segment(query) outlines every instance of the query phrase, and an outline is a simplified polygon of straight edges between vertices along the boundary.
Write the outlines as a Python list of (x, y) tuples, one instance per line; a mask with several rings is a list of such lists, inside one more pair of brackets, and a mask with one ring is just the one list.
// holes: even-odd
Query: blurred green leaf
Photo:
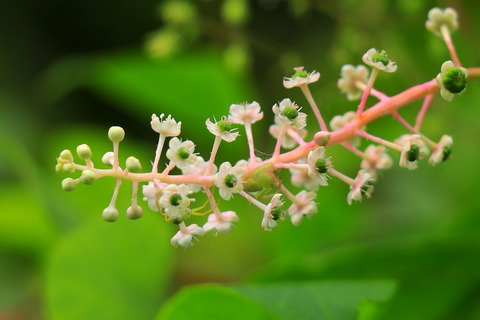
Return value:
[(158, 216), (148, 214), (139, 220), (128, 221), (124, 218), (115, 223), (107, 223), (99, 220), (95, 220), (63, 238), (53, 253), (47, 267), (46, 286), (46, 307), (48, 318), (54, 320), (96, 319), (109, 320), (151, 319), (158, 307), (168, 282), (172, 263), (172, 249), (169, 242), (170, 235), (166, 225)]
[(228, 288), (212, 285), (193, 286), (182, 289), (179, 293), (166, 303), (156, 319), (160, 320), (177, 319), (191, 319), (193, 314), (197, 319), (255, 319), (314, 320), (354, 319), (364, 301), (383, 302), (390, 298), (394, 292), (394, 285), (391, 281), (383, 280), (372, 280), (370, 281), (330, 281), (303, 283), (256, 285), (235, 286)]

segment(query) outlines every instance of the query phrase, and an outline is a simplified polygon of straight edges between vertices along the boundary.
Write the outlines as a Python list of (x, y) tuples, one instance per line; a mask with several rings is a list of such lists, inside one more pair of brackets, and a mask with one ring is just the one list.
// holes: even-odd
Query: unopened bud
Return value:
[(85, 184), (90, 185), (94, 183), (96, 179), (96, 174), (91, 170), (84, 170), (82, 173), (82, 179)]
[(55, 168), (57, 174), (58, 173), (62, 173), (64, 172), (63, 165), (64, 164), (58, 163)]
[(77, 184), (76, 181), (71, 178), (67, 178), (62, 181), (62, 186), (63, 190), (68, 191), (73, 191), (76, 187)]
[(139, 206), (138, 205), (134, 206), (132, 204), (127, 210), (127, 217), (132, 220), (140, 218), (143, 216), (143, 209)]
[(103, 155), (102, 160), (103, 163), (110, 166), (113, 166), (114, 153), (110, 151), (111, 152), (107, 152)]
[(64, 150), (60, 153), (60, 158), (69, 162), (73, 162), (73, 156), (70, 150), (66, 149)]
[(118, 216), (118, 211), (116, 208), (112, 207), (108, 207), (103, 210), (102, 217), (105, 221), (110, 222), (114, 222), (117, 220)]
[(78, 146), (76, 150), (79, 157), (85, 160), (90, 159), (92, 156), (92, 152), (90, 148), (87, 144), (82, 144)]
[(118, 126), (113, 126), (109, 129), (108, 134), (108, 136), (111, 141), (115, 143), (119, 143), (120, 142), (124, 139), (125, 135), (125, 132), (123, 128)]
[(314, 140), (317, 145), (322, 146), (326, 146), (328, 143), (330, 139), (331, 135), (329, 132), (322, 131), (318, 131), (314, 136)]
[(75, 168), (72, 163), (68, 163), (63, 165), (63, 172), (68, 173), (66, 174), (71, 174), (71, 173), (75, 172)]
[(136, 158), (132, 156), (131, 156), (127, 158), (126, 163), (126, 168), (127, 168), (129, 172), (139, 172), (141, 169), (142, 168), (139, 160)]

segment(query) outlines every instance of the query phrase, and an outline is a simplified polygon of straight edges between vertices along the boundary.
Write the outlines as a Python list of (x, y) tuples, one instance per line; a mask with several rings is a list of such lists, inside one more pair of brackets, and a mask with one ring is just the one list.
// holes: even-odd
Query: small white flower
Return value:
[(210, 132), (211, 133), (222, 138), (223, 140), (227, 142), (231, 142), (235, 140), (238, 136), (238, 132), (232, 132), (231, 123), (231, 121), (224, 116), (220, 121), (214, 123), (209, 119), (206, 120), (206, 124), (207, 128)]
[(193, 245), (192, 240), (194, 239), (194, 235), (199, 235), (203, 236), (204, 232), (202, 228), (195, 224), (193, 224), (187, 227), (180, 227), (180, 231), (177, 232), (171, 240), (171, 244), (175, 247), (179, 246), (179, 245), (183, 247), (188, 247)]
[(255, 101), (251, 103), (231, 104), (230, 109), (229, 120), (233, 123), (241, 124), (245, 124), (246, 122), (250, 123), (254, 123), (259, 120), (263, 119), (263, 112), (261, 112), (260, 105)]
[(379, 70), (391, 73), (396, 71), (397, 67), (394, 61), (388, 58), (385, 51), (378, 52), (375, 48), (371, 48), (363, 55), (362, 60), (364, 63), (370, 66)]
[(229, 201), (232, 196), (232, 193), (237, 193), (243, 190), (242, 178), (245, 171), (244, 168), (236, 166), (232, 167), (229, 162), (225, 162), (220, 165), (219, 171), (214, 177), (214, 182), (219, 189), (220, 196), (224, 199)]
[[(424, 156), (424, 157), (429, 155), (430, 154), (430, 150), (428, 146), (424, 141), (424, 140), (420, 138), (415, 141), (418, 146), (419, 146), (420, 150), (420, 154)], [(413, 134), (405, 134), (394, 140), (394, 142), (402, 146), (403, 146), (407, 143), (412, 139)]]
[(453, 144), (453, 140), (451, 136), (447, 135), (443, 135), (433, 151), (432, 154), (429, 159), (429, 163), (433, 166), (448, 159), (448, 156), (449, 158), (451, 152), (451, 148)]
[(403, 168), (407, 168), (409, 170), (413, 170), (417, 169), (418, 165), (418, 160), (424, 157), (419, 146), (421, 139), (420, 135), (411, 135), (409, 139), (403, 146), (403, 151), (401, 152), (399, 166)]
[(189, 140), (182, 141), (175, 137), (170, 140), (169, 144), (169, 148), (166, 154), (167, 158), (173, 162), (176, 166), (182, 170), (187, 169), (195, 163), (197, 157), (194, 153), (195, 146), (193, 142)]
[(203, 226), (204, 231), (207, 232), (214, 230), (222, 234), (227, 234), (231, 229), (233, 225), (232, 222), (235, 222), (239, 220), (238, 216), (232, 211), (221, 212), (218, 217), (217, 214), (210, 214), (208, 218), (208, 222)]
[(455, 10), (451, 8), (447, 8), (443, 10), (438, 8), (434, 8), (429, 11), (428, 15), (428, 19), (426, 22), (426, 28), (437, 35), (442, 37), (441, 28), (443, 25), (447, 27), (450, 32), (454, 31), (454, 30), (458, 29), (458, 25), (457, 14)]
[[(208, 164), (201, 156), (197, 156), (195, 161), (190, 167), (183, 169), (182, 170), (182, 174), (187, 175), (199, 175), (203, 174)], [(194, 184), (190, 184), (188, 185), (193, 192), (194, 193), (198, 192), (202, 189), (201, 185)], [(217, 171), (217, 166), (213, 165), (211, 172), (214, 175)]]
[[(337, 115), (332, 118), (330, 122), (330, 127), (334, 130), (339, 130), (346, 126), (348, 123), (355, 119), (356, 115), (356, 112), (352, 111), (348, 111), (350, 112), (347, 112), (343, 115)], [(356, 136), (349, 139), (349, 141), (353, 146), (358, 146), (360, 143), (360, 137)], [(366, 127), (361, 128), (364, 130), (365, 128)]]
[(361, 201), (363, 195), (370, 198), (373, 191), (373, 187), (370, 183), (374, 181), (370, 173), (364, 170), (360, 170), (357, 175), (354, 181), (354, 184), (350, 186), (350, 191), (347, 196), (347, 201), (350, 206), (353, 200), (357, 201)]
[(187, 198), (189, 197), (187, 196), (193, 192), (188, 186), (184, 184), (179, 185), (169, 184), (163, 191), (163, 193), (159, 201), (160, 206), (163, 208), (167, 216), (171, 219), (183, 221), (184, 215), (190, 213), (190, 203), (196, 199)]
[(440, 94), (445, 100), (450, 101), (453, 99), (455, 94), (461, 94), (466, 91), (467, 81), (467, 70), (462, 67), (457, 67), (452, 61), (448, 60), (442, 64), (441, 69), (441, 73), (438, 74), (435, 80), (437, 84), (440, 88)]
[(283, 81), (283, 83), (284, 87), (288, 89), (291, 88), (315, 82), (320, 78), (320, 73), (315, 71), (309, 73), (305, 71), (303, 66), (299, 67), (294, 68), (295, 72), (293, 76), (289, 78), (290, 77), (285, 77)]
[(309, 192), (302, 190), (295, 196), (296, 200), (288, 209), (288, 213), (291, 217), (292, 225), (298, 226), (304, 216), (310, 217), (317, 212), (318, 208), (317, 209), (317, 204), (313, 201), (316, 197), (316, 194), (313, 192)]
[(306, 125), (306, 114), (302, 112), (298, 112), (301, 108), (289, 99), (285, 98), (279, 104), (275, 104), (272, 108), (273, 112), (274, 112), (276, 117), (284, 123), (298, 129), (304, 128)]
[(391, 157), (386, 153), (386, 148), (380, 145), (376, 146), (377, 145), (369, 145), (364, 153), (369, 159), (364, 159), (361, 163), (361, 168), (369, 172), (374, 179), (376, 176), (376, 170), (382, 170), (388, 169), (393, 166), (393, 161)]
[[(294, 148), (297, 145), (297, 141), (293, 138), (290, 132), (292, 130), (297, 133), (300, 138), (305, 138), (307, 134), (307, 130), (300, 128), (300, 129), (289, 126), (282, 140), (281, 144), (283, 148), (288, 149)], [(274, 120), (276, 124), (271, 125), (269, 128), (269, 132), (274, 138), (278, 138), (278, 137), (280, 133), (282, 124), (278, 117), (274, 117)]]
[(174, 118), (171, 117), (171, 115), (168, 115), (166, 119), (164, 121), (164, 114), (162, 113), (159, 118), (154, 114), (152, 115), (151, 126), (153, 130), (164, 136), (173, 137), (173, 136), (177, 136), (180, 134), (181, 130), (181, 122), (176, 122)]
[(327, 186), (328, 184), (327, 180), (328, 176), (327, 174), (328, 169), (332, 168), (331, 160), (330, 157), (325, 158), (325, 147), (319, 147), (314, 150), (309, 152), (307, 160), (308, 164), (308, 175), (313, 179), (317, 180), (318, 184), (322, 186)]
[(363, 90), (358, 87), (356, 83), (361, 83), (366, 84), (368, 81), (369, 70), (365, 66), (361, 65), (354, 67), (353, 65), (347, 64), (342, 67), (341, 72), (341, 78), (337, 81), (337, 86), (343, 93), (347, 95), (347, 99), (351, 101), (359, 99), (363, 91)]
[(291, 177), (290, 178), (293, 185), (297, 187), (304, 187), (308, 190), (313, 191), (318, 190), (319, 186), (319, 180), (314, 178), (309, 175), (309, 171), (307, 166), (305, 164), (307, 163), (306, 159), (298, 159), (297, 164), (305, 165), (306, 166), (300, 166), (296, 168), (289, 168), (290, 173)]
[(270, 202), (266, 207), (264, 211), (264, 216), (261, 225), (266, 231), (270, 231), (279, 224), (275, 221), (281, 218), (283, 219), (283, 214), (281, 208), (279, 208), (283, 206), (284, 202), (280, 199), (282, 195), (280, 194), (275, 194), (272, 198)]
[(165, 183), (161, 183), (154, 181), (156, 182), (150, 182), (146, 185), (143, 185), (142, 190), (142, 192), (144, 196), (143, 200), (148, 202), (148, 205), (151, 210), (157, 212), (161, 210), (161, 207), (159, 203), (159, 200), (163, 194), (163, 190), (169, 185)]

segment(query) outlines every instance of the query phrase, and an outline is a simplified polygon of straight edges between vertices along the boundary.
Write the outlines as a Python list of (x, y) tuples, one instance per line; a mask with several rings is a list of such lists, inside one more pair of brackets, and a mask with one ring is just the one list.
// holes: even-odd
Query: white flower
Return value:
[(161, 183), (154, 181), (156, 182), (150, 182), (146, 185), (143, 185), (142, 190), (142, 192), (144, 196), (143, 200), (148, 201), (148, 205), (151, 210), (157, 212), (161, 210), (161, 207), (158, 201), (163, 194), (163, 190), (169, 185), (165, 183)]
[(224, 199), (229, 201), (232, 196), (232, 193), (237, 193), (243, 190), (242, 178), (245, 170), (241, 167), (236, 166), (232, 167), (230, 163), (225, 162), (220, 165), (219, 171), (214, 177), (214, 182), (219, 189), (220, 196)]
[(384, 51), (378, 52), (375, 48), (371, 48), (363, 55), (362, 60), (365, 64), (382, 71), (389, 72), (395, 72), (397, 68), (396, 63), (389, 59)]
[[(426, 143), (420, 138), (419, 138), (414, 142), (419, 146), (420, 152), (421, 156), (427, 156), (430, 154), (430, 150)], [(403, 146), (407, 143), (412, 139), (413, 134), (404, 134), (395, 140), (394, 142), (402, 146)]]
[(448, 159), (449, 155), (450, 156), (452, 144), (453, 144), (453, 140), (451, 136), (447, 135), (443, 135), (433, 151), (432, 154), (429, 159), (429, 163), (433, 166)]
[(180, 134), (181, 130), (181, 122), (176, 122), (174, 118), (171, 117), (171, 115), (168, 115), (166, 119), (164, 121), (164, 114), (162, 113), (159, 118), (154, 113), (152, 116), (151, 125), (153, 130), (164, 136), (168, 136), (170, 137), (177, 136)]
[(304, 215), (310, 217), (317, 212), (317, 204), (313, 201), (316, 197), (316, 194), (313, 192), (309, 192), (302, 190), (295, 196), (296, 200), (288, 209), (288, 213), (291, 217), (292, 224), (298, 227)]
[(263, 112), (261, 112), (260, 105), (255, 101), (251, 103), (233, 104), (230, 107), (229, 120), (233, 123), (241, 124), (250, 123), (254, 123), (259, 120), (263, 119)]
[(386, 148), (380, 145), (376, 146), (377, 145), (369, 145), (364, 153), (369, 159), (364, 159), (361, 163), (361, 168), (369, 172), (374, 179), (376, 176), (376, 170), (382, 170), (388, 169), (393, 166), (393, 161), (391, 157), (386, 153)]
[(173, 162), (176, 166), (182, 170), (187, 169), (195, 163), (197, 157), (194, 153), (195, 146), (193, 142), (189, 140), (182, 141), (175, 137), (170, 140), (169, 144), (169, 148), (166, 154), (167, 158)]
[[(332, 118), (330, 122), (330, 127), (334, 130), (339, 130), (346, 126), (348, 123), (355, 119), (356, 115), (356, 112), (352, 111), (348, 111), (350, 112), (347, 112), (343, 115), (337, 115)], [(349, 141), (353, 146), (358, 146), (360, 143), (360, 137), (356, 136), (349, 139)], [(365, 127), (361, 128), (364, 129)]]
[(179, 245), (183, 247), (188, 247), (193, 245), (192, 240), (194, 239), (194, 235), (202, 235), (204, 234), (204, 230), (196, 224), (193, 224), (187, 227), (180, 227), (180, 231), (177, 232), (171, 240), (171, 244), (175, 247)]
[(275, 194), (272, 198), (270, 202), (266, 207), (264, 211), (264, 216), (262, 220), (261, 226), (267, 231), (272, 231), (270, 230), (278, 225), (276, 221), (277, 220), (284, 217), (281, 209), (280, 208), (285, 203), (280, 199), (282, 195), (280, 194)]
[(365, 66), (361, 65), (354, 67), (353, 65), (347, 64), (342, 67), (341, 72), (341, 77), (337, 83), (337, 87), (343, 92), (341, 93), (347, 94), (347, 99), (352, 101), (358, 99), (362, 95), (363, 90), (358, 87), (356, 83), (361, 83), (366, 84), (368, 81), (369, 70)]
[(232, 130), (231, 125), (231, 121), (225, 117), (221, 117), (223, 118), (219, 121), (214, 123), (209, 119), (206, 120), (206, 125), (208, 130), (213, 134), (220, 137), (225, 141), (227, 142), (231, 142), (235, 140), (238, 136), (238, 132), (231, 132)]
[(450, 101), (453, 99), (455, 94), (461, 94), (466, 91), (467, 79), (467, 70), (462, 67), (457, 67), (452, 61), (448, 60), (442, 64), (441, 69), (441, 73), (438, 74), (435, 80), (437, 84), (440, 88), (440, 94), (445, 100)]
[(293, 76), (289, 78), (287, 77), (284, 78), (283, 83), (284, 87), (288, 89), (291, 88), (315, 82), (320, 78), (320, 73), (315, 71), (309, 73), (305, 71), (303, 66), (299, 67), (294, 68), (295, 72)]
[(313, 179), (317, 180), (318, 184), (322, 186), (327, 186), (328, 184), (327, 180), (328, 176), (326, 173), (332, 166), (330, 157), (325, 158), (325, 147), (319, 147), (309, 152), (307, 159), (308, 165), (308, 175)]
[(403, 151), (401, 152), (399, 166), (403, 168), (407, 168), (409, 170), (413, 170), (417, 169), (418, 165), (418, 160), (424, 157), (420, 149), (419, 142), (421, 139), (420, 135), (411, 135), (409, 140), (403, 145)]
[(179, 185), (169, 184), (163, 191), (163, 193), (159, 201), (160, 206), (163, 208), (167, 216), (171, 219), (176, 220), (181, 222), (190, 211), (190, 203), (196, 199), (187, 198), (189, 197), (187, 196), (193, 192), (188, 186), (184, 184)]
[(363, 195), (370, 198), (373, 191), (373, 187), (370, 183), (374, 181), (370, 173), (364, 170), (360, 170), (357, 175), (354, 181), (354, 184), (350, 186), (350, 191), (347, 197), (347, 201), (350, 206), (353, 200), (357, 201), (361, 201)]
[(434, 8), (429, 11), (428, 15), (428, 19), (426, 22), (426, 28), (432, 32), (440, 36), (442, 35), (441, 30), (441, 26), (446, 26), (449, 31), (451, 32), (458, 29), (458, 25), (457, 14), (455, 10), (451, 8), (446, 8), (444, 11), (438, 8)]
[(233, 225), (231, 221), (235, 222), (239, 220), (238, 216), (232, 211), (227, 211), (219, 214), (220, 215), (214, 214), (210, 214), (208, 218), (208, 222), (203, 226), (204, 231), (207, 232), (214, 230), (222, 234), (227, 234), (231, 229)]
[(298, 159), (297, 164), (303, 165), (296, 168), (289, 168), (291, 176), (291, 182), (294, 186), (299, 187), (304, 187), (308, 190), (313, 191), (317, 190), (319, 187), (319, 180), (312, 177), (309, 174), (308, 166), (305, 164), (307, 163), (305, 159)]
[(281, 101), (279, 105), (275, 104), (272, 109), (276, 116), (284, 123), (298, 129), (304, 128), (306, 125), (306, 114), (302, 112), (298, 112), (301, 108), (289, 99), (287, 97)]
[[(194, 163), (189, 167), (184, 169), (182, 169), (182, 174), (187, 175), (199, 175), (203, 174), (208, 164), (201, 156), (197, 156)], [(194, 193), (198, 192), (202, 189), (202, 185), (192, 184), (187, 184)], [(211, 172), (214, 175), (217, 171), (217, 166), (213, 165)]]
[[(292, 136), (291, 131), (293, 131), (298, 134), (299, 137), (303, 139), (307, 134), (307, 130), (300, 128), (300, 129), (289, 126), (282, 140), (281, 144), (283, 148), (288, 149), (294, 148), (297, 144), (297, 142)], [(274, 138), (278, 138), (279, 135), (281, 130), (281, 122), (278, 117), (274, 117), (275, 122), (276, 124), (270, 126), (269, 128), (269, 132)]]

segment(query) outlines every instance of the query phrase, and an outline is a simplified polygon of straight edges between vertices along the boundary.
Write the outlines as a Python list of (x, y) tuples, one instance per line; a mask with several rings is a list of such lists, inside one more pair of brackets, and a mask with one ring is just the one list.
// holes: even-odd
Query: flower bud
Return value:
[(55, 167), (56, 173), (62, 173), (64, 172), (63, 165), (64, 164), (58, 163)]
[(68, 191), (73, 191), (76, 187), (77, 184), (75, 180), (71, 178), (67, 178), (62, 181), (62, 186), (63, 190)]
[(102, 217), (105, 221), (110, 222), (114, 222), (117, 220), (118, 216), (118, 211), (116, 208), (112, 207), (108, 207), (103, 210)]
[(126, 163), (126, 168), (127, 168), (129, 172), (139, 172), (141, 169), (142, 168), (139, 160), (136, 158), (132, 156), (131, 156), (127, 158)]
[(87, 144), (82, 144), (78, 146), (76, 150), (79, 157), (85, 160), (90, 159), (92, 156), (92, 152), (90, 148)]
[(68, 164), (63, 164), (63, 172), (68, 173), (66, 174), (70, 174), (74, 172), (75, 172), (75, 168), (72, 163), (66, 163)]
[(127, 217), (132, 220), (140, 218), (143, 216), (143, 209), (139, 206), (138, 205), (134, 206), (132, 204), (127, 210)]
[(82, 179), (84, 184), (89, 185), (93, 184), (95, 182), (96, 178), (96, 174), (91, 170), (87, 170), (89, 169), (82, 171)]
[(318, 131), (314, 136), (314, 140), (317, 145), (322, 146), (326, 146), (328, 143), (330, 139), (331, 134), (328, 132), (322, 131)]
[(111, 141), (115, 143), (119, 143), (120, 142), (124, 139), (125, 135), (125, 132), (123, 128), (118, 126), (113, 126), (109, 129), (108, 134), (108, 136)]
[(114, 153), (110, 151), (104, 154), (102, 158), (102, 162), (106, 165), (113, 166)]
[(64, 150), (60, 153), (60, 158), (69, 162), (73, 162), (73, 156), (70, 150), (66, 149)]

